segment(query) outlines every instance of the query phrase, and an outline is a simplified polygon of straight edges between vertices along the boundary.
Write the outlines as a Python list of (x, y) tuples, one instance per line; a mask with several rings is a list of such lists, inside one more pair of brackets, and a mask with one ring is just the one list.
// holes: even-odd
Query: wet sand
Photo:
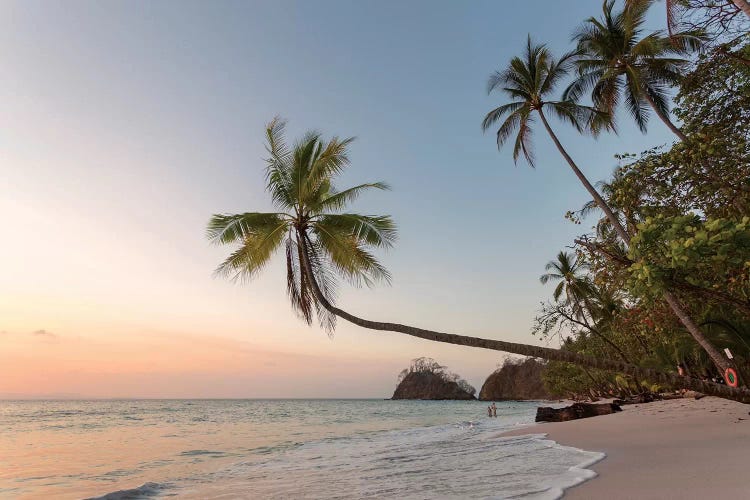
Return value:
[(623, 411), (615, 414), (561, 423), (544, 423), (502, 434), (506, 436), (543, 432), (559, 444), (606, 453), (606, 458), (590, 467), (599, 476), (566, 491), (564, 499), (667, 499), (750, 498), (750, 406), (713, 397), (699, 399), (680, 399), (644, 404), (623, 406)]

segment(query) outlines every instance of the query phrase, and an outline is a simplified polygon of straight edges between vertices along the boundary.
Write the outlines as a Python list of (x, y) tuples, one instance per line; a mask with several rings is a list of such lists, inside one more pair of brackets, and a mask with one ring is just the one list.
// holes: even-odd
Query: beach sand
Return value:
[(750, 498), (750, 406), (713, 397), (699, 399), (681, 399), (625, 406), (620, 413), (561, 423), (545, 423), (503, 434), (503, 436), (544, 433), (559, 444), (606, 453), (607, 457), (589, 468), (597, 472), (598, 476), (566, 491), (564, 499), (673, 499)]

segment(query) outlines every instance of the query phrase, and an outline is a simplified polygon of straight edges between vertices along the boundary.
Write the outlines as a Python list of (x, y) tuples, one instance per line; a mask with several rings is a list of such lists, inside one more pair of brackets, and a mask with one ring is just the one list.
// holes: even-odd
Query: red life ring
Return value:
[(736, 371), (732, 368), (726, 368), (724, 376), (725, 380), (728, 386), (733, 387), (738, 387), (738, 379)]

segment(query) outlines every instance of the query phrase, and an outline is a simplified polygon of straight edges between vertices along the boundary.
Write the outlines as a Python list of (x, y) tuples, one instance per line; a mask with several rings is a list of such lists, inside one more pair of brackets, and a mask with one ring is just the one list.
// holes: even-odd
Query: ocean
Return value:
[(544, 438), (542, 426), (524, 437), (498, 438), (500, 432), (533, 423), (537, 402), (498, 402), (498, 418), (487, 418), (487, 403), (472, 401), (310, 400), (97, 400), (93, 401), (0, 401), (0, 498), (83, 498), (128, 499), (170, 497), (185, 498), (259, 499), (272, 498), (508, 498), (539, 499), (558, 498), (564, 489), (595, 475), (585, 467), (602, 458), (603, 454), (560, 446)]

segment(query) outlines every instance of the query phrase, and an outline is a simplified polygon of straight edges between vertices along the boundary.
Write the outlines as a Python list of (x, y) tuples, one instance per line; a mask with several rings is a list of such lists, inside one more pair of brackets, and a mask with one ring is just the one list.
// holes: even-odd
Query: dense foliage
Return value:
[[(675, 114), (683, 122), (681, 129), (688, 137), (688, 141), (634, 155), (621, 155), (620, 160), (625, 162), (602, 188), (602, 194), (632, 236), (627, 248), (614, 238), (610, 222), (604, 218), (597, 221), (593, 232), (576, 239), (573, 254), (561, 254), (553, 267), (575, 268), (578, 272), (559, 275), (552, 301), (542, 305), (533, 332), (544, 338), (559, 336), (563, 349), (600, 356), (621, 356), (638, 365), (670, 371), (680, 370), (687, 376), (717, 380), (721, 378), (705, 352), (686, 331), (661, 297), (666, 288), (675, 292), (712, 344), (722, 350), (729, 348), (742, 381), (750, 380), (750, 67), (716, 49), (700, 56), (677, 90)], [(651, 382), (555, 362), (549, 364), (543, 376), (549, 389), (578, 397), (618, 394), (655, 388)], [(582, 211), (568, 213), (570, 218), (579, 223), (596, 209), (590, 202)], [(734, 44), (734, 53), (750, 55), (750, 44)], [(561, 285), (575, 293), (561, 293)]]

